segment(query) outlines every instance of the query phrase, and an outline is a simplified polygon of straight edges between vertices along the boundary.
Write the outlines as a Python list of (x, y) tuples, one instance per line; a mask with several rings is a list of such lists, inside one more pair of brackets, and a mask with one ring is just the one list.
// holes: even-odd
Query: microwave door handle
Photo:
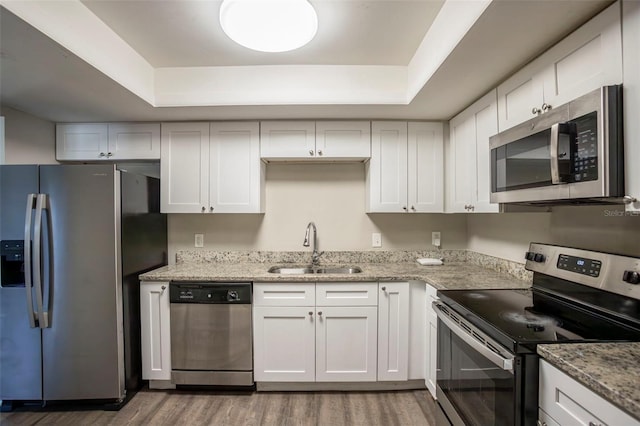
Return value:
[(556, 123), (551, 126), (550, 147), (550, 158), (551, 176), (551, 180), (554, 185), (563, 183), (560, 177), (559, 162), (559, 143), (560, 123)]
[(30, 328), (36, 328), (36, 324), (37, 314), (34, 312), (33, 305), (32, 260), (32, 252), (31, 248), (32, 242), (32, 233), (33, 211), (35, 206), (36, 194), (28, 194), (27, 196), (25, 220), (24, 241), (24, 261), (25, 289), (27, 306), (27, 310)]
[(487, 359), (504, 371), (507, 371), (513, 374), (514, 358), (505, 358), (495, 352), (473, 337), (454, 321), (448, 317), (448, 315), (443, 312), (442, 313), (441, 302), (435, 301), (432, 304), (436, 310), (437, 318), (441, 321), (458, 337)]

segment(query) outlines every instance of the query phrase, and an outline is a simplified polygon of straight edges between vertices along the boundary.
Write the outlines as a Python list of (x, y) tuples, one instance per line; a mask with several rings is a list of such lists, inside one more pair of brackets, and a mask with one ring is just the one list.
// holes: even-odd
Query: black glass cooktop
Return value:
[[(540, 343), (600, 341), (640, 340), (640, 324), (635, 324), (631, 321), (615, 317), (606, 312), (598, 312), (586, 305), (556, 298), (545, 293), (528, 289), (498, 289), (494, 290), (444, 290), (438, 292), (439, 297), (447, 305), (508, 349), (517, 353), (535, 351), (535, 346)], [(638, 310), (637, 304), (631, 310)]]

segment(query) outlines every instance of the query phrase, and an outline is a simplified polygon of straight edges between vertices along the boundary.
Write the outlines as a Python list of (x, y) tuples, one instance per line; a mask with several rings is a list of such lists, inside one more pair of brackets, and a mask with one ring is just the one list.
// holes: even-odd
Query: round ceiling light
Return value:
[(312, 40), (317, 31), (317, 15), (312, 5), (306, 0), (224, 0), (221, 5), (219, 18), (223, 31), (235, 42), (250, 49), (265, 52), (283, 52), (293, 50), (303, 46)]

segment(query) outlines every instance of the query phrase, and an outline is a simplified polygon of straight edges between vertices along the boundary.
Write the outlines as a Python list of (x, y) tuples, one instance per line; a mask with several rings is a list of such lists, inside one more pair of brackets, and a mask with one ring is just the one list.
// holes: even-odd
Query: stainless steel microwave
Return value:
[(622, 86), (603, 87), (549, 111), (526, 122), (498, 134), (490, 138), (491, 160), (491, 192), (490, 199), (492, 203), (510, 203), (551, 204), (565, 202), (622, 202), (624, 195), (624, 167), (622, 101)]

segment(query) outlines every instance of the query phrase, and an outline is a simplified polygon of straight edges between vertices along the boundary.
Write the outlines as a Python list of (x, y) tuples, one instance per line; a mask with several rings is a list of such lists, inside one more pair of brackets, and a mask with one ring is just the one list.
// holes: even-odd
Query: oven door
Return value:
[(492, 425), (498, 426), (519, 424), (522, 420), (519, 414), (521, 394), (514, 369), (516, 357), (494, 342), (485, 334), (453, 312), (450, 308), (440, 302), (435, 302), (434, 307), (438, 316), (438, 340), (436, 393), (438, 402), (448, 421), (443, 424), (477, 426)]

